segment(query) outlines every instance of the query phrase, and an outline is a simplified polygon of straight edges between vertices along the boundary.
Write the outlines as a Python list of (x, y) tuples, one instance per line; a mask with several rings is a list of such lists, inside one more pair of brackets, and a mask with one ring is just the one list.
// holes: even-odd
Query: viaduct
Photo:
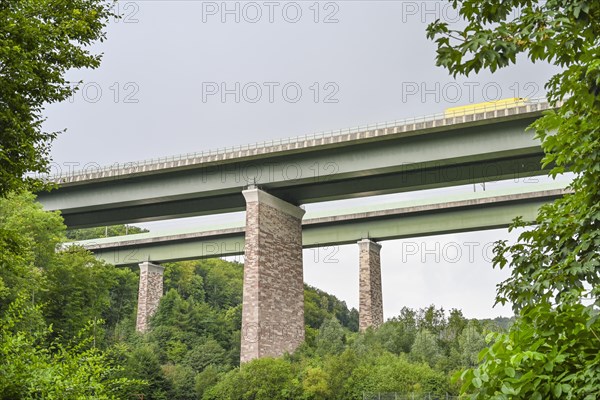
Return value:
[(162, 295), (162, 262), (207, 257), (244, 254), (244, 267), (241, 362), (292, 352), (304, 339), (304, 312), (302, 248), (358, 242), (360, 263), (360, 329), (383, 323), (380, 260), (381, 240), (503, 227), (519, 214), (532, 223), (540, 205), (563, 195), (564, 189), (559, 186), (523, 189), (428, 201), (417, 204), (400, 204), (304, 218), (305, 211), (301, 204), (509, 179), (521, 179), (547, 173), (541, 169), (542, 150), (533, 133), (524, 129), (548, 108), (546, 101), (528, 101), (453, 115), (443, 114), (279, 141), (82, 171), (53, 178), (58, 188), (37, 195), (46, 210), (60, 210), (68, 227), (76, 228), (168, 219), (246, 210), (245, 224), (164, 235), (145, 234), (80, 242), (99, 257), (117, 265), (139, 264), (140, 274), (137, 329), (143, 332)]

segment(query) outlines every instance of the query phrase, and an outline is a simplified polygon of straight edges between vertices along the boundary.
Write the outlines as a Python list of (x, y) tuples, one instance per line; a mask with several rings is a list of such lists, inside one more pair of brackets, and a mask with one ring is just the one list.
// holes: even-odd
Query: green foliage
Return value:
[(297, 398), (301, 390), (300, 383), (294, 378), (295, 372), (292, 365), (289, 361), (282, 359), (263, 358), (254, 360), (240, 367), (229, 372), (217, 384), (206, 391), (203, 398), (208, 400), (251, 399), (259, 400), (286, 399), (293, 399)]
[(201, 302), (205, 300), (204, 282), (202, 276), (196, 273), (196, 264), (192, 262), (182, 262), (175, 265), (168, 264), (164, 274), (164, 285), (167, 289), (174, 288), (183, 298), (191, 298), (197, 301)]
[(33, 332), (19, 329), (19, 323), (25, 314), (36, 311), (30, 307), (26, 306), (23, 298), (19, 297), (12, 302), (8, 310), (0, 319), (0, 399), (36, 398), (53, 399), (80, 399), (84, 398), (111, 399), (129, 392), (131, 388), (145, 385), (142, 381), (129, 379), (119, 376), (122, 369), (111, 364), (103, 353), (91, 345), (93, 340), (89, 333), (93, 328), (88, 323), (74, 340), (74, 345), (64, 346), (59, 343), (53, 343), (46, 347), (43, 343), (50, 331), (46, 329)]
[[(45, 272), (46, 283), (45, 289), (40, 296), (40, 300), (44, 303), (44, 313), (46, 317), (53, 325), (53, 332), (52, 337), (71, 337), (79, 331), (90, 321), (96, 321), (109, 317), (112, 329), (120, 317), (112, 305), (118, 302), (122, 304), (126, 300), (122, 297), (118, 299), (111, 295), (114, 289), (123, 295), (127, 295), (130, 305), (135, 300), (134, 294), (129, 289), (125, 294), (118, 280), (120, 278), (131, 284), (137, 279), (131, 271), (126, 269), (120, 270), (99, 261), (90, 253), (82, 248), (72, 247), (65, 251), (57, 253)], [(97, 330), (94, 334), (95, 340), (100, 341), (103, 330)], [(132, 306), (127, 309), (132, 312)]]
[(383, 348), (392, 353), (398, 355), (402, 353), (409, 353), (413, 344), (417, 330), (414, 325), (409, 325), (399, 321), (392, 319), (381, 326), (374, 334), (378, 342), (382, 344)]
[(127, 360), (124, 366), (125, 374), (128, 378), (146, 381), (146, 387), (137, 387), (135, 391), (138, 394), (143, 394), (145, 399), (154, 400), (163, 400), (168, 399), (172, 388), (172, 384), (166, 377), (161, 367), (155, 348), (147, 345), (141, 345), (128, 350)]
[[(314, 318), (307, 318), (307, 341), (299, 350), (285, 358), (257, 360), (239, 367), (243, 265), (219, 260), (205, 260), (167, 264), (165, 271), (165, 293), (150, 324), (152, 330), (142, 335), (134, 332), (138, 276), (130, 270), (103, 264), (79, 246), (57, 251), (64, 239), (64, 227), (57, 213), (44, 213), (31, 195), (23, 194), (0, 200), (0, 232), (9, 232), (4, 237), (7, 244), (0, 255), (3, 265), (0, 276), (7, 285), (3, 292), (1, 318), (6, 318), (11, 302), (21, 301), (11, 309), (23, 312), (19, 318), (12, 318), (7, 333), (2, 336), (0, 371), (0, 398), (26, 398), (31, 391), (33, 397), (68, 398), (71, 389), (81, 398), (128, 398), (142, 395), (147, 399), (197, 399), (360, 399), (365, 391), (394, 391), (412, 394), (454, 392), (446, 377), (451, 365), (458, 368), (461, 363), (461, 347), (468, 323), (458, 310), (452, 310), (448, 319), (443, 310), (432, 306), (419, 310), (403, 308), (401, 314), (377, 329), (358, 334), (356, 313), (335, 297), (310, 287), (305, 287), (307, 309), (312, 309)], [(433, 363), (411, 361), (415, 339), (422, 336), (429, 338), (431, 347), (436, 349), (439, 362)], [(470, 323), (474, 337), (482, 337), (485, 323)], [(433, 328), (438, 334), (426, 334), (425, 327)], [(450, 353), (449, 348), (457, 354), (450, 364)], [(83, 329), (86, 334), (73, 337)]]
[[(242, 265), (218, 260), (199, 260), (165, 265), (165, 294), (151, 323), (152, 329), (147, 335), (127, 339), (132, 349), (144, 347), (153, 372), (149, 374), (161, 382), (142, 392), (148, 396), (167, 396), (177, 399), (192, 395), (205, 399), (243, 399), (266, 398), (291, 399), (360, 399), (365, 391), (393, 391), (417, 395), (425, 393), (440, 394), (455, 393), (456, 388), (449, 383), (448, 371), (470, 365), (463, 361), (462, 352), (475, 351), (477, 340), (471, 338), (483, 338), (487, 324), (467, 321), (459, 310), (452, 310), (447, 318), (443, 309), (431, 306), (418, 310), (403, 308), (400, 314), (376, 330), (370, 329), (360, 334), (353, 331), (357, 324), (344, 325), (335, 315), (351, 317), (352, 313), (344, 304), (331, 295), (307, 286), (305, 302), (306, 309), (312, 309), (314, 319), (307, 318), (307, 341), (293, 354), (286, 358), (258, 360), (239, 367), (239, 332), (241, 325), (241, 291)], [(140, 369), (138, 360), (132, 365), (130, 360), (128, 369)], [(425, 326), (435, 330), (435, 335), (426, 331)], [(310, 326), (318, 321), (323, 321), (315, 328)], [(468, 326), (473, 332), (465, 333)]]
[[(421, 394), (425, 393), (445, 396), (449, 389), (448, 384), (448, 379), (444, 373), (434, 370), (425, 363), (416, 364), (409, 362), (405, 356), (398, 357), (388, 354), (382, 354), (371, 362), (360, 367), (363, 371), (364, 381), (361, 385), (364, 391), (373, 393), (384, 392), (395, 392), (409, 394)], [(362, 375), (355, 373), (355, 377)]]
[(303, 372), (302, 385), (302, 389), (304, 393), (304, 397), (307, 399), (316, 400), (323, 400), (329, 398), (331, 394), (331, 391), (328, 385), (329, 375), (320, 367), (307, 367)]
[(186, 353), (183, 363), (197, 372), (201, 372), (209, 366), (218, 366), (227, 365), (227, 353), (223, 347), (215, 340), (209, 337), (200, 343), (195, 345), (191, 350)]
[(434, 366), (440, 358), (441, 352), (435, 336), (428, 330), (425, 329), (418, 332), (415, 337), (415, 340), (411, 348), (410, 358), (418, 362), (427, 363), (431, 366)]
[(101, 56), (91, 54), (89, 48), (94, 42), (103, 41), (105, 37), (103, 30), (112, 14), (110, 1), (98, 0), (40, 0), (36, 1), (20, 0), (3, 0), (0, 5), (0, 95), (0, 198), (12, 191), (22, 187), (24, 183), (32, 185), (34, 180), (23, 176), (29, 172), (47, 172), (49, 165), (49, 146), (59, 132), (43, 132), (41, 127), (43, 120), (41, 113), (44, 105), (66, 100), (74, 91), (64, 77), (66, 71), (76, 68), (95, 68), (99, 66)]
[(229, 263), (220, 259), (210, 259), (197, 262), (197, 272), (203, 279), (206, 302), (213, 307), (224, 309), (236, 306), (241, 303), (242, 297), (243, 271), (243, 265), (238, 263)]
[[(578, 1), (572, 2), (550, 1), (541, 3), (534, 1), (512, 0), (494, 0), (490, 1), (470, 0), (460, 2), (452, 0), (452, 5), (466, 22), (466, 26), (460, 30), (451, 29), (446, 22), (437, 21), (428, 27), (427, 34), (429, 38), (436, 38), (437, 50), (437, 65), (444, 66), (454, 75), (465, 75), (485, 69), (492, 71), (515, 63), (517, 54), (525, 53), (531, 61), (547, 61), (560, 66), (570, 68), (575, 63), (581, 61), (585, 62), (588, 55), (593, 55), (597, 49), (598, 19), (600, 15), (600, 5), (594, 1)], [(595, 88), (598, 84), (591, 80), (589, 88)]]
[(58, 213), (44, 212), (30, 193), (19, 193), (0, 198), (0, 294), (0, 399), (26, 398), (71, 399), (88, 397), (101, 398), (121, 397), (134, 386), (143, 386), (143, 382), (123, 379), (121, 369), (95, 346), (100, 346), (106, 331), (102, 318), (112, 310), (113, 293), (117, 276), (125, 276), (127, 272), (100, 263), (89, 253), (75, 247), (67, 251), (56, 251), (64, 237), (64, 226)]
[(554, 308), (549, 306), (537, 307), (527, 307), (522, 311), (521, 317), (508, 334), (491, 334), (492, 345), (481, 352), (479, 357), (483, 362), (479, 368), (465, 371), (462, 375), (465, 388), (474, 388), (473, 399), (500, 399), (504, 398), (521, 399), (594, 399), (598, 397), (600, 384), (600, 355), (598, 351), (600, 326), (597, 313), (580, 304), (564, 304)]
[(358, 311), (354, 308), (349, 310), (345, 302), (341, 301), (334, 296), (305, 284), (304, 296), (305, 308), (305, 324), (311, 328), (318, 329), (328, 319), (335, 318), (345, 327), (354, 332), (358, 331)]
[(343, 352), (345, 345), (345, 332), (338, 320), (333, 318), (325, 321), (319, 330), (319, 332), (316, 338), (316, 348), (317, 354), (323, 355), (328, 354), (337, 354)]
[[(5, 198), (0, 198), (0, 315), (7, 311), (9, 305), (20, 295), (26, 293), (31, 302), (35, 303), (44, 284), (43, 268), (48, 267), (49, 261), (54, 255), (55, 249), (63, 236), (64, 226), (58, 213), (48, 213), (43, 211), (40, 205), (35, 203), (33, 195), (26, 193), (12, 194)], [(29, 314), (27, 318), (33, 318), (33, 314)]]
[(178, 364), (174, 365), (170, 364), (163, 367), (163, 370), (166, 376), (172, 384), (172, 390), (170, 396), (171, 399), (182, 400), (196, 400), (195, 380), (196, 372), (186, 365)]
[[(514, 62), (520, 52), (534, 61), (543, 60), (561, 67), (562, 71), (552, 77), (546, 85), (548, 99), (555, 108), (533, 123), (532, 127), (541, 140), (545, 156), (542, 164), (553, 167), (550, 173), (553, 177), (568, 170), (575, 175), (570, 187), (573, 192), (541, 208), (534, 228), (521, 233), (516, 244), (498, 243), (495, 249), (494, 265), (502, 268), (511, 267), (511, 276), (499, 286), (497, 301), (501, 303), (511, 302), (521, 316), (508, 335), (495, 335), (496, 341), (485, 354), (484, 363), (477, 369), (465, 372), (463, 390), (474, 398), (499, 398), (532, 399), (568, 398), (591, 399), (600, 396), (597, 358), (588, 356), (592, 348), (598, 348), (597, 313), (600, 302), (600, 194), (598, 183), (600, 167), (600, 3), (596, 1), (491, 1), (469, 0), (452, 4), (466, 21), (466, 26), (459, 30), (450, 29), (448, 24), (438, 21), (428, 27), (428, 37), (435, 39), (438, 46), (437, 64), (445, 67), (454, 75), (476, 72), (483, 68), (493, 71)], [(523, 227), (523, 221), (516, 219), (511, 229)], [(519, 8), (516, 18), (509, 18), (509, 14)]]
[(476, 366), (479, 360), (478, 355), (486, 346), (485, 337), (477, 328), (475, 324), (470, 323), (463, 331), (460, 335), (458, 339), (461, 360), (461, 364), (472, 367)]
[(202, 399), (205, 392), (217, 384), (219, 380), (219, 371), (217, 367), (210, 365), (201, 372), (196, 375), (195, 380), (195, 391), (197, 398)]
[(434, 305), (430, 305), (429, 307), (419, 310), (417, 317), (417, 327), (421, 330), (426, 330), (435, 335), (439, 335), (446, 327), (446, 322), (445, 313), (443, 308), (437, 309)]

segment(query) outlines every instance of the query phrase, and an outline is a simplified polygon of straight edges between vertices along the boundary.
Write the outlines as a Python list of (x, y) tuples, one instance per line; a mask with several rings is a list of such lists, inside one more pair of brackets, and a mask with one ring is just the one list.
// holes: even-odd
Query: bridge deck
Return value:
[[(475, 193), (464, 193), (438, 198), (407, 201), (381, 205), (369, 205), (336, 211), (308, 212), (303, 221), (303, 244), (305, 248), (352, 243), (365, 237), (383, 240), (506, 227), (516, 215), (522, 215), (525, 221), (534, 222), (538, 207), (566, 193), (564, 182), (554, 182), (549, 184), (522, 185), (506, 189)], [(170, 232), (155, 232), (74, 242), (87, 248), (106, 261), (119, 265), (126, 265), (148, 260), (159, 262), (243, 254), (245, 226), (244, 221), (240, 220), (227, 225), (209, 226), (198, 229), (182, 229)]]
[(490, 120), (540, 112), (549, 108), (548, 102), (543, 97), (518, 103), (495, 104), (475, 109), (471, 112), (461, 110), (454, 112), (447, 112), (380, 123), (291, 138), (210, 150), (155, 159), (128, 162), (105, 167), (93, 166), (86, 170), (74, 171), (69, 174), (59, 174), (49, 177), (49, 181), (65, 186), (92, 181), (112, 180), (117, 177), (136, 176), (167, 170), (171, 171), (188, 169), (200, 165), (205, 166), (216, 165), (233, 161), (249, 160), (267, 155), (295, 153), (310, 150), (316, 147), (324, 148), (332, 145), (336, 146), (401, 134), (407, 136), (412, 133), (417, 134), (441, 128), (446, 129), (454, 125), (483, 123)]

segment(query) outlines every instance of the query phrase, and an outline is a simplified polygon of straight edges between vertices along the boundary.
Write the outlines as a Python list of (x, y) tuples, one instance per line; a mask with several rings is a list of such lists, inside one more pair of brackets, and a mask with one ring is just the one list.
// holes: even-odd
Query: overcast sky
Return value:
[[(492, 74), (484, 73), (454, 80), (444, 69), (435, 67), (435, 46), (424, 37), (427, 24), (438, 18), (456, 22), (456, 14), (445, 2), (429, 1), (282, 1), (248, 2), (148, 1), (121, 1), (117, 4), (124, 18), (110, 23), (107, 41), (93, 48), (105, 54), (98, 70), (72, 72), (68, 78), (74, 82), (84, 80), (80, 91), (69, 101), (46, 108), (46, 130), (66, 129), (53, 146), (54, 173), (96, 164), (105, 165), (232, 146), (435, 113), (452, 106), (511, 97), (543, 97), (543, 85), (555, 71), (550, 66), (519, 60), (519, 65)], [(416, 308), (432, 305), (462, 309), (466, 316), (483, 318), (511, 314), (510, 307), (494, 307), (495, 285), (508, 276), (506, 272), (491, 269), (491, 243), (497, 239), (515, 239), (503, 230), (383, 242), (382, 259), (384, 310), (386, 319), (398, 314), (403, 305)], [(334, 294), (358, 308), (358, 249), (355, 244), (336, 248), (304, 251), (305, 282)], [(211, 217), (143, 224), (153, 230), (176, 226), (212, 224), (216, 217)], [(357, 200), (342, 203), (386, 202), (430, 194), (418, 193)], [(339, 207), (339, 203), (307, 206), (308, 209)], [(532, 185), (531, 181), (510, 182), (510, 185)], [(472, 186), (448, 191), (474, 191)]]

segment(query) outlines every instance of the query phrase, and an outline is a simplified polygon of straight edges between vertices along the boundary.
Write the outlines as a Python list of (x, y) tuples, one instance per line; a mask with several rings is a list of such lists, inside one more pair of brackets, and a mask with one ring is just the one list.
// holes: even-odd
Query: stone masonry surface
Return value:
[(159, 265), (148, 262), (139, 263), (140, 271), (140, 276), (138, 298), (138, 305), (136, 327), (137, 332), (146, 332), (148, 328), (148, 322), (150, 318), (156, 311), (163, 293), (163, 277), (164, 267)]
[(383, 308), (381, 278), (381, 274), (380, 253), (381, 245), (368, 239), (364, 239), (358, 242), (359, 246), (359, 261), (360, 265), (359, 278), (359, 330), (363, 331), (370, 327), (378, 328), (383, 322)]
[(246, 230), (241, 347), (241, 363), (257, 358), (270, 356), (277, 357), (287, 352), (292, 352), (304, 341), (304, 301), (301, 221), (304, 210), (274, 197), (257, 189), (243, 191), (247, 201), (246, 220)]

